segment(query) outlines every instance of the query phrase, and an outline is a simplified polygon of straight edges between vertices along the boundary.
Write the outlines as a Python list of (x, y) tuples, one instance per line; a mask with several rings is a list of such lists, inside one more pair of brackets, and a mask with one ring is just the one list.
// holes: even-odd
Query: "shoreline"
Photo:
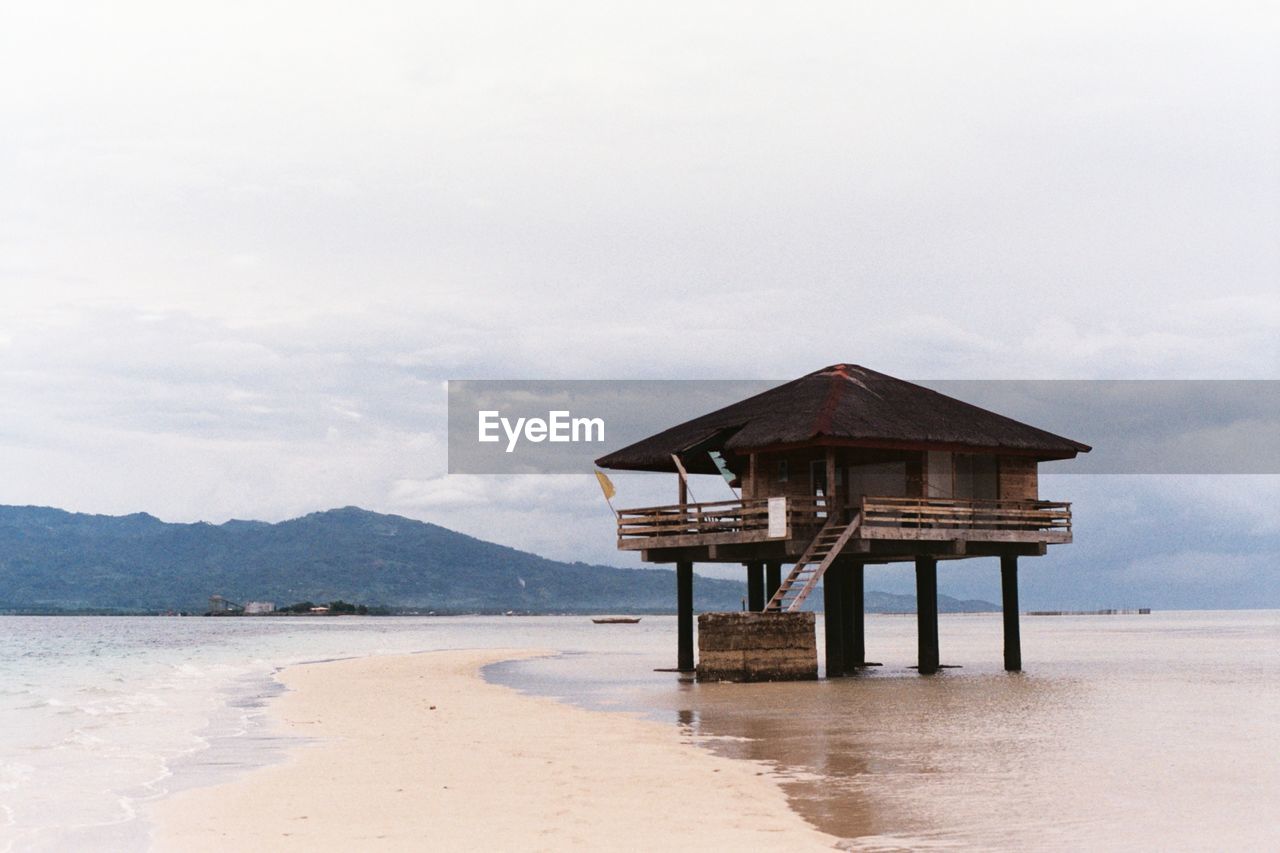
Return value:
[(308, 739), (289, 750), (285, 762), (257, 768), (236, 779), (207, 787), (182, 790), (148, 805), (153, 850), (210, 850), (351, 849), (362, 845), (386, 849), (537, 848), (706, 848), (742, 844), (760, 850), (830, 849), (840, 840), (815, 829), (789, 807), (784, 792), (763, 764), (718, 756), (684, 740), (674, 726), (625, 714), (587, 710), (485, 681), (480, 671), (487, 665), (546, 654), (529, 650), (471, 650), (354, 658), (285, 667), (276, 677), (288, 690), (270, 700), (266, 711), (283, 732)]

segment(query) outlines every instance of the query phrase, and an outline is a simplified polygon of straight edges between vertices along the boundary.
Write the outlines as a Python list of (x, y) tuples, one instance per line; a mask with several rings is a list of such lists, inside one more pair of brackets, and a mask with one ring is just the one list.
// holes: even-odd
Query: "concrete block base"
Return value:
[(699, 680), (744, 682), (814, 680), (818, 672), (814, 613), (728, 612), (701, 614), (698, 618), (698, 659), (696, 671)]

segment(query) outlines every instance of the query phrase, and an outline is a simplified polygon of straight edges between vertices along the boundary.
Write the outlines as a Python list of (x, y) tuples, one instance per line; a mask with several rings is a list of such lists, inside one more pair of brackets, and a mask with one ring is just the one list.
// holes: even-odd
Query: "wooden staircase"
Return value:
[(861, 515), (857, 514), (848, 523), (842, 523), (833, 514), (806, 549), (765, 607), (766, 612), (796, 611), (803, 603), (861, 525)]

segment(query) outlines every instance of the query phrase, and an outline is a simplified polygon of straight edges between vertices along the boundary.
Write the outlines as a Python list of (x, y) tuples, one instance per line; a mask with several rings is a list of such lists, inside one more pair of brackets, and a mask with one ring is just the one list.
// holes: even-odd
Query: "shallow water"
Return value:
[(592, 707), (635, 710), (685, 726), (692, 737), (720, 754), (768, 762), (782, 774), (793, 808), (821, 829), (846, 839), (850, 849), (959, 848), (993, 850), (1060, 849), (1278, 849), (1280, 840), (1280, 611), (1081, 617), (1023, 617), (1024, 674), (1001, 671), (1001, 628), (998, 614), (942, 616), (943, 661), (962, 667), (925, 678), (908, 669), (914, 657), (915, 625), (912, 617), (869, 616), (867, 630), (868, 655), (886, 664), (856, 677), (811, 683), (745, 685), (697, 684), (642, 670), (641, 642), (629, 656), (579, 656), (501, 665), (493, 678)]
[(856, 678), (798, 684), (700, 685), (654, 670), (673, 661), (675, 628), (672, 617), (646, 617), (637, 625), (594, 625), (584, 617), (344, 618), (235, 619), (80, 617), (7, 617), (0, 620), (0, 850), (145, 849), (147, 826), (136, 817), (139, 803), (183, 787), (213, 783), (277, 759), (297, 741), (272, 731), (262, 713), (264, 700), (280, 689), (271, 677), (278, 667), (305, 660), (462, 647), (532, 647), (559, 650), (558, 656), (489, 667), (489, 679), (597, 709), (637, 712), (682, 727), (692, 740), (723, 754), (766, 762), (782, 776), (794, 809), (858, 850), (929, 846), (992, 849), (1277, 849), (1280, 837), (1273, 807), (1280, 790), (1280, 611), (1093, 617), (1023, 617), (1024, 675), (1001, 672), (998, 615), (941, 616), (943, 660), (963, 667), (927, 678), (913, 673), (915, 624), (912, 617), (868, 616), (867, 648), (884, 665)]

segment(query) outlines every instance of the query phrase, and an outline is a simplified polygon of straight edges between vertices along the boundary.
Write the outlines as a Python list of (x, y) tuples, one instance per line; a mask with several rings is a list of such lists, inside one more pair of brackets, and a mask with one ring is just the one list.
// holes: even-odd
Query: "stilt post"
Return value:
[(1004, 644), (1004, 667), (1006, 671), (1013, 672), (1022, 671), (1021, 657), (1018, 596), (1017, 561), (1017, 554), (1001, 555), (1001, 577)]
[(840, 568), (843, 574), (841, 609), (843, 620), (844, 660), (846, 672), (865, 663), (864, 604), (864, 564), (856, 560), (850, 560)]
[(917, 557), (915, 561), (918, 634), (918, 671), (922, 674), (932, 674), (938, 672), (939, 664), (938, 618), (937, 611), (937, 559), (932, 557)]
[(838, 566), (834, 566), (822, 577), (824, 610), (826, 674), (828, 678), (842, 677), (845, 673), (844, 643), (842, 630), (843, 626), (843, 617), (841, 605), (843, 581), (843, 574)]
[(693, 564), (689, 561), (681, 561), (676, 564), (677, 594), (678, 648), (677, 669), (682, 672), (694, 672), (693, 617)]
[(750, 562), (746, 564), (748, 597), (747, 609), (755, 613), (763, 610), (765, 605), (764, 586), (764, 565), (760, 562)]

